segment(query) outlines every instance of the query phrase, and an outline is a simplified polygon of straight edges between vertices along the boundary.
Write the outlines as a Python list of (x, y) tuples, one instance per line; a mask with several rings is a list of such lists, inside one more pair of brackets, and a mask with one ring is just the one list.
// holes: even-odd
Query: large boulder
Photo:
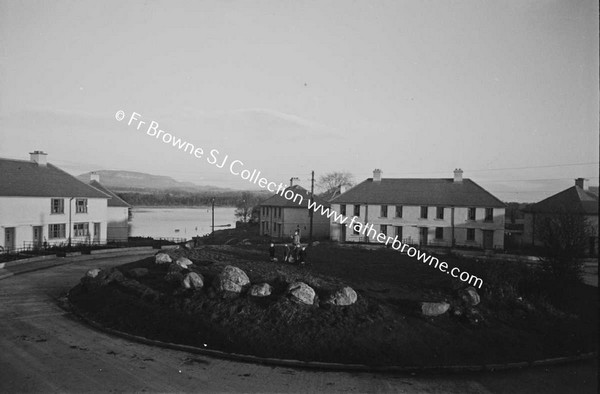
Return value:
[(450, 304), (445, 302), (421, 302), (421, 311), (424, 316), (432, 317), (441, 315), (447, 312), (450, 307)]
[(202, 275), (198, 273), (194, 272), (188, 272), (183, 278), (182, 283), (182, 287), (185, 289), (195, 289), (193, 290), (201, 289), (204, 285), (204, 279)]
[(170, 256), (168, 254), (164, 253), (161, 252), (161, 253), (156, 254), (155, 259), (155, 263), (158, 264), (167, 264), (172, 262), (172, 260)]
[(107, 270), (103, 270), (96, 268), (94, 269), (88, 270), (84, 276), (81, 280), (82, 286), (88, 290), (96, 289), (100, 287), (105, 286), (112, 282), (119, 282), (125, 280), (124, 276), (118, 269), (114, 268)]
[(303, 282), (294, 282), (288, 286), (287, 292), (290, 296), (293, 301), (304, 304), (309, 305), (313, 305), (316, 293), (310, 286)]
[(354, 304), (357, 300), (357, 293), (350, 287), (346, 286), (332, 294), (325, 302), (328, 304), (339, 306), (345, 306)]
[(480, 297), (478, 293), (474, 287), (470, 286), (460, 292), (461, 299), (468, 305), (471, 306), (475, 306), (479, 304), (480, 302)]
[(186, 269), (194, 263), (186, 257), (179, 257), (176, 261), (175, 263), (184, 269)]
[(87, 271), (85, 275), (86, 278), (97, 278), (98, 276), (102, 271), (102, 270), (98, 268), (94, 268)]
[(249, 291), (249, 295), (252, 296), (259, 297), (263, 297), (268, 296), (272, 294), (272, 286), (267, 283), (262, 283), (260, 284), (252, 285)]
[(248, 286), (250, 284), (250, 280), (244, 271), (236, 267), (232, 266), (226, 266), (220, 274), (216, 277), (216, 281), (215, 286), (218, 291), (223, 292), (241, 293), (244, 287)]

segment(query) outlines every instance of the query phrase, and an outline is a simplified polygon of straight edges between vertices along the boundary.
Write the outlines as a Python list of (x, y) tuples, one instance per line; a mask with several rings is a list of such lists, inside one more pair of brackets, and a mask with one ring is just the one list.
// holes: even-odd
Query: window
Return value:
[(87, 213), (87, 199), (76, 199), (76, 213)]
[(380, 225), (380, 233), (381, 233), (387, 236), (387, 225)]
[(493, 222), (493, 208), (486, 208), (485, 211), (485, 219), (483, 219), (487, 222)]
[(345, 204), (341, 204), (340, 207), (340, 212), (342, 215), (346, 215), (346, 206)]
[(64, 213), (64, 199), (51, 199), (51, 213), (54, 214), (60, 214)]
[(425, 219), (429, 218), (428, 217), (428, 207), (426, 206), (421, 206), (420, 213), (420, 218)]
[(360, 226), (352, 226), (353, 230), (353, 234), (355, 235), (359, 235), (359, 231), (356, 229)]
[(398, 218), (402, 218), (403, 214), (403, 206), (398, 205), (400, 206), (396, 206), (395, 211), (395, 216)]
[(87, 223), (74, 223), (74, 236), (77, 237), (89, 236), (89, 224)]
[(472, 207), (468, 208), (468, 220), (472, 220), (472, 221), (476, 220), (476, 208)]
[(436, 210), (436, 219), (444, 219), (444, 207), (437, 207)]
[(57, 238), (66, 238), (65, 233), (66, 224), (50, 224), (48, 228), (49, 237), (50, 239)]
[(380, 217), (382, 217), (386, 218), (387, 216), (388, 210), (388, 206), (386, 205), (381, 205), (380, 212)]
[(360, 216), (360, 205), (354, 205), (354, 216)]
[(402, 240), (403, 234), (403, 230), (402, 226), (396, 226), (396, 235), (399, 240)]
[(475, 229), (469, 228), (467, 230), (467, 241), (475, 241)]
[(436, 227), (435, 232), (435, 238), (438, 239), (443, 239), (444, 230), (443, 227)]

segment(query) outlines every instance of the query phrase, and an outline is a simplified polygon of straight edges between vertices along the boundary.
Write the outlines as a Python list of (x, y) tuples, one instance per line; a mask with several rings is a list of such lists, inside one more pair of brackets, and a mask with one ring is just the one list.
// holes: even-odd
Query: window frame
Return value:
[(484, 222), (493, 222), (494, 214), (493, 212), (494, 210), (493, 206), (492, 208), (485, 208), (485, 211)]
[(361, 205), (359, 204), (354, 204), (353, 211), (355, 217), (360, 217), (360, 209)]
[(345, 217), (346, 213), (346, 204), (340, 204), (340, 214), (344, 215)]
[(384, 234), (387, 238), (387, 235), (388, 225), (384, 224), (380, 224), (380, 233)]
[(440, 220), (444, 220), (444, 215), (445, 207), (441, 206), (437, 206), (436, 209), (436, 219)]
[[(48, 239), (62, 239), (66, 238), (66, 224), (62, 223), (54, 223), (52, 224), (48, 224)], [(56, 228), (53, 226), (57, 226)]]
[[(86, 198), (77, 198), (75, 201), (75, 213), (78, 214), (84, 213), (88, 213), (88, 199)], [(80, 205), (81, 201), (83, 204)], [(79, 209), (82, 208), (81, 210)]]
[(428, 206), (420, 206), (420, 219), (428, 219)]
[(403, 218), (403, 205), (396, 205), (395, 208), (395, 217), (398, 218)]
[[(467, 229), (466, 237), (466, 241), (470, 242), (474, 242), (476, 238), (475, 229), (476, 228), (467, 228), (466, 231)], [(470, 234), (472, 234), (472, 237), (470, 237)]]
[(467, 220), (471, 221), (475, 221), (476, 219), (476, 207), (468, 207), (467, 216)]
[[(73, 231), (74, 237), (85, 237), (90, 236), (89, 227), (89, 223), (87, 222), (75, 222), (77, 223), (73, 223)], [(77, 228), (80, 226), (82, 228)]]
[[(51, 214), (64, 214), (64, 198), (51, 198)], [(58, 202), (60, 203), (59, 210), (55, 211), (54, 203), (56, 202)]]
[[(436, 227), (435, 230), (435, 239), (438, 240), (443, 240), (444, 238), (444, 228), (442, 227)], [(441, 235), (439, 234), (440, 232), (441, 234)]]
[(383, 218), (387, 218), (388, 212), (388, 205), (381, 205), (380, 208), (380, 217)]

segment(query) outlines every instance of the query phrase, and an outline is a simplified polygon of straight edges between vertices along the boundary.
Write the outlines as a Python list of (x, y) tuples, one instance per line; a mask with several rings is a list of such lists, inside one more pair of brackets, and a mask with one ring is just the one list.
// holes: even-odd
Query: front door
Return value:
[(346, 225), (344, 224), (340, 224), (341, 230), (341, 237), (340, 241), (342, 242), (346, 242)]
[(94, 234), (93, 241), (94, 243), (98, 243), (100, 242), (101, 224), (99, 223), (94, 223)]
[(9, 228), (5, 228), (5, 237), (4, 248), (9, 251), (15, 249), (15, 228), (13, 227), (7, 227)]
[(42, 232), (42, 226), (33, 226), (33, 247), (36, 249), (41, 247), (42, 245), (42, 237), (43, 239)]
[(484, 230), (483, 233), (483, 248), (486, 249), (493, 249), (493, 236), (494, 232), (491, 230)]
[(420, 245), (427, 245), (428, 241), (428, 228), (426, 227), (421, 227), (420, 230)]

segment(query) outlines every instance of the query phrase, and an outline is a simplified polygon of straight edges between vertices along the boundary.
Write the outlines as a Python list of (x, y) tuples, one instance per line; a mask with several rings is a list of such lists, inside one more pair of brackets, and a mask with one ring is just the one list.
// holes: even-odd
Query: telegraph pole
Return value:
[[(309, 243), (312, 242), (313, 234), (313, 216), (314, 212), (313, 209), (310, 209), (310, 203), (309, 206), (310, 225), (309, 230)], [(311, 191), (310, 198), (309, 202), (313, 202), (314, 194), (314, 169), (311, 173)]]
[(213, 196), (212, 201), (212, 226), (211, 224), (212, 230), (211, 235), (214, 236), (214, 207), (215, 199)]

